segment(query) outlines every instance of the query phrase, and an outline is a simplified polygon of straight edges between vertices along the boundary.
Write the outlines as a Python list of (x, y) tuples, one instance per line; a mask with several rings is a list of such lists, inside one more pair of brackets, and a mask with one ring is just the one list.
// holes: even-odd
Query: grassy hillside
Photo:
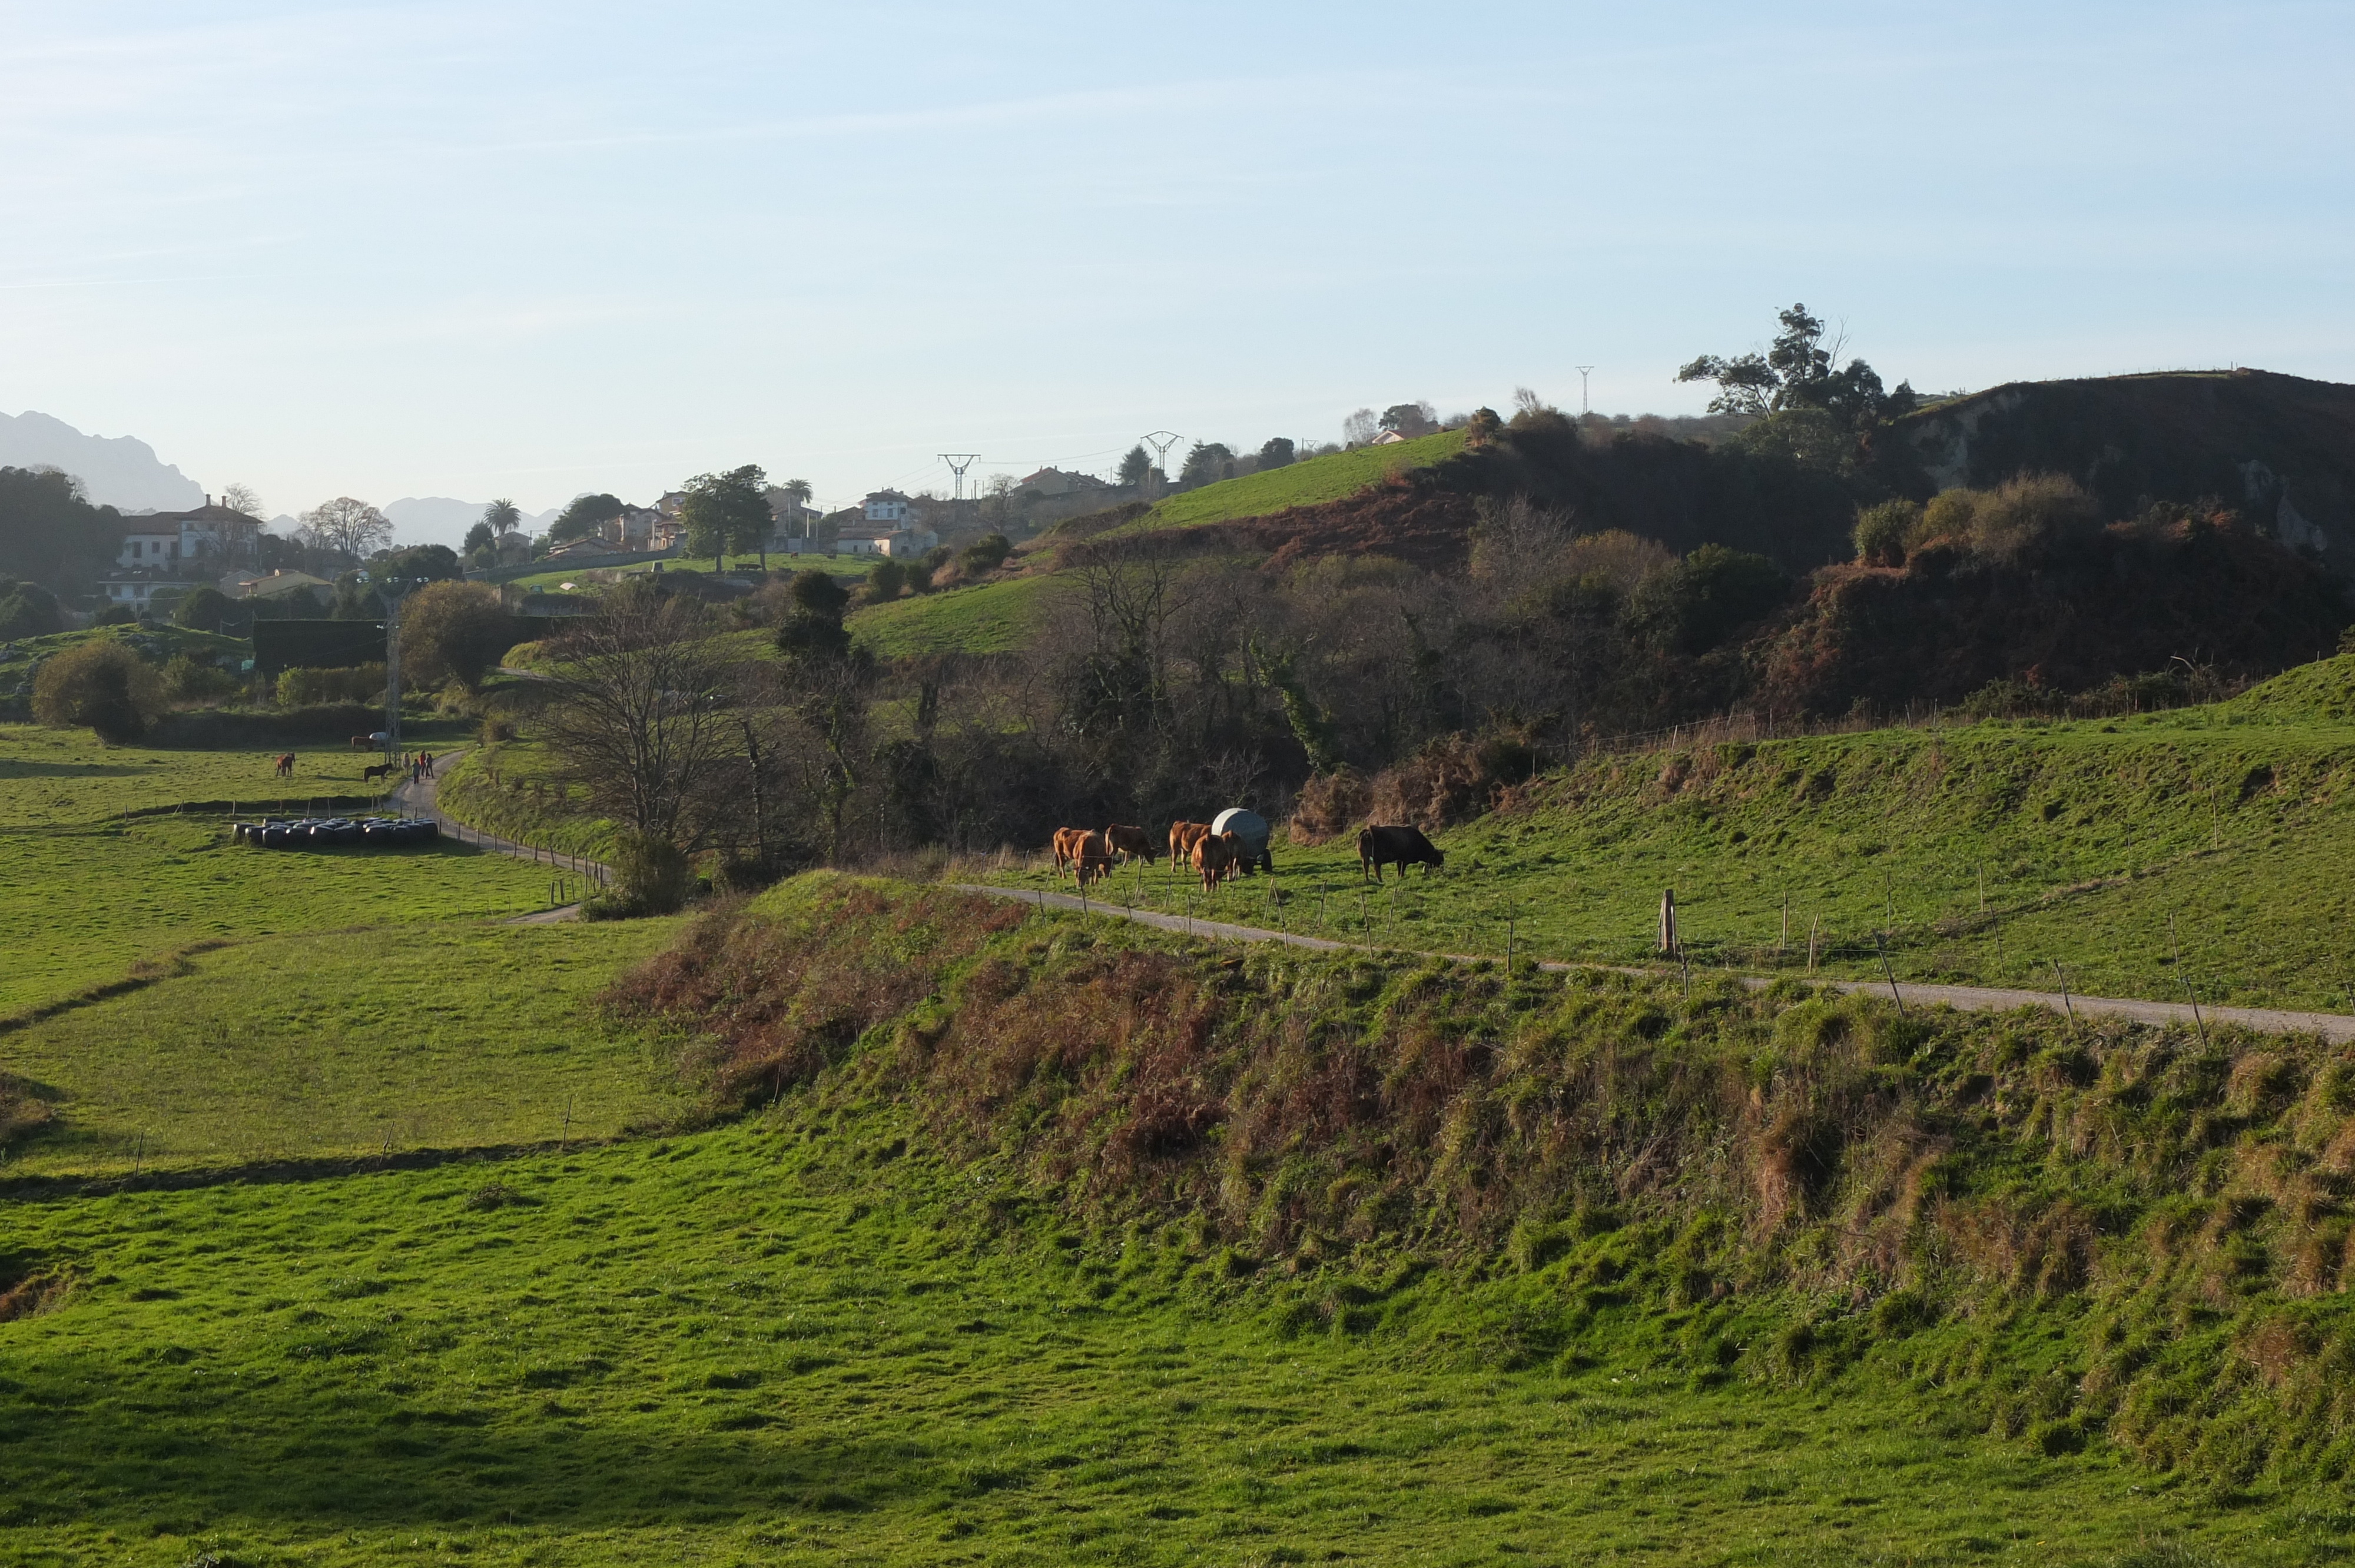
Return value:
[(1133, 532), (1184, 526), (1272, 514), (1290, 508), (1336, 501), (1378, 483), (1393, 471), (1433, 466), (1465, 449), (1465, 433), (1455, 429), (1391, 446), (1368, 446), (1207, 485), (1159, 503), (1141, 519), (1114, 532)]
[[(2342, 719), (2355, 660), (2341, 657), (2216, 707), (2095, 723), (2014, 722), (1664, 749), (1596, 759), (1516, 791), (1505, 809), (1436, 836), (1449, 858), (1445, 874), (1361, 897), (1352, 835), (1320, 847), (1278, 847), (1278, 877), (1234, 884), (1207, 900), (1166, 873), (1124, 874), (1114, 897), (1424, 949), (1502, 954), (1510, 921), (1518, 952), (1535, 958), (1650, 962), (1661, 893), (1675, 891), (1682, 936), (1697, 962), (1802, 969), (1813, 930), (1828, 972), (1866, 979), (1882, 974), (1876, 937), (1900, 977), (2058, 989), (2057, 960), (2073, 991), (2159, 998), (2355, 1011), (2355, 894), (2321, 869), (2355, 852), (2355, 728)], [(1787, 899), (1791, 946), (1778, 951)]]
[[(2328, 1229), (2313, 1180), (2275, 1211), (2250, 1211), (2235, 1143), (2304, 1150), (2335, 1126), (2329, 1063), (2309, 1055), (2204, 1054), (2131, 1030), (2073, 1044), (2048, 1020), (1894, 1022), (1873, 1007), (1577, 980), (1504, 989), (1492, 973), (1215, 949), (905, 888), (815, 876), (701, 931), (626, 994), (660, 1012), (740, 980), (737, 1006), (709, 1013), (721, 1073), (798, 1054), (805, 1068), (735, 1126), (556, 1153), (179, 1186), (20, 1184), (0, 1255), (0, 1556), (58, 1563), (762, 1563), (1621, 1561), (1668, 1564), (1839, 1561), (2299, 1564), (2331, 1560), (2355, 1528), (2335, 1478), (2344, 1413), (2311, 1376), (2343, 1337), (2341, 1298), (2285, 1299), (2299, 1225)], [(388, 1016), (381, 1061), (500, 1024), (421, 997)], [(2115, 1157), (2071, 1151), (2046, 1128), (2099, 1114)], [(1589, 1158), (1628, 1179), (1581, 1186)]]
[(158, 666), (183, 653), (204, 662), (235, 670), (253, 656), (250, 641), (169, 625), (153, 627), (131, 626), (95, 627), (0, 643), (0, 709), (24, 714), (39, 665), (53, 654), (91, 641), (122, 641)]
[(1017, 578), (952, 589), (854, 610), (845, 621), (856, 639), (885, 657), (905, 657), (944, 652), (988, 653), (1018, 649), (1028, 640), (1049, 595), (1060, 591), (1062, 585), (1052, 576)]

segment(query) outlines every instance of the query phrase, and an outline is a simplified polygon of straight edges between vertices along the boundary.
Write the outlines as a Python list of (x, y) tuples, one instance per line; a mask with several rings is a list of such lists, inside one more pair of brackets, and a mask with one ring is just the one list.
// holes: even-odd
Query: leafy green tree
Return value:
[(370, 564), (370, 577), (378, 581), (398, 580), (406, 584), (456, 579), (464, 575), (458, 556), (444, 545), (413, 546), (385, 554)]
[(487, 503), (480, 520), (479, 525), (488, 527), (495, 541), (497, 535), (519, 529), (522, 519), (520, 510), (513, 500), (508, 498), (497, 498)]
[(454, 677), (470, 691), (478, 688), (485, 674), (518, 639), (518, 630), (496, 589), (485, 584), (446, 580), (431, 583), (409, 597), (402, 606), (400, 637), (404, 662), (421, 690)]
[(850, 595), (830, 573), (815, 568), (797, 572), (792, 579), (790, 592), (793, 607), (779, 623), (775, 641), (780, 652), (794, 660), (837, 658), (848, 652), (849, 641), (842, 620)]
[(1412, 438), (1431, 433), (1438, 428), (1435, 410), (1428, 402), (1419, 401), (1391, 406), (1378, 418), (1380, 429)]
[(764, 572), (766, 546), (775, 522), (765, 494), (766, 475), (759, 465), (746, 465), (723, 472), (699, 474), (687, 482), (680, 512), (691, 556), (712, 556), (717, 567), (724, 567), (726, 555), (758, 550)]
[(496, 535), (488, 522), (478, 521), (470, 526), (462, 543), (461, 553), (465, 559), (471, 562), (492, 554), (496, 547)]
[(165, 710), (165, 700), (158, 673), (126, 644), (110, 640), (89, 641), (44, 660), (35, 678), (32, 705), (37, 720), (52, 727), (88, 727), (108, 744), (124, 744), (143, 737), (149, 724)]
[(1708, 411), (1760, 417), (1797, 408), (1817, 408), (1855, 430), (1911, 411), (1917, 402), (1910, 385), (1901, 384), (1894, 393), (1885, 391), (1879, 375), (1860, 357), (1836, 367), (1844, 338), (1827, 339), (1827, 325), (1800, 302), (1778, 313), (1780, 331), (1765, 354), (1751, 353), (1731, 357), (1703, 355), (1679, 368), (1678, 382), (1708, 381), (1719, 387)]
[(907, 585), (908, 574), (906, 567), (897, 559), (887, 556), (876, 563), (867, 575), (865, 591), (866, 602), (870, 604), (889, 602), (899, 598)]
[(1291, 465), (1296, 459), (1295, 444), (1290, 438), (1273, 437), (1263, 443), (1257, 455), (1258, 469), (1264, 470)]
[(606, 523), (622, 516), (627, 508), (618, 497), (605, 492), (577, 495), (549, 525), (545, 541), (553, 544), (597, 536)]
[(1180, 481), (1187, 484), (1201, 484), (1233, 477), (1235, 465), (1234, 452), (1222, 442), (1198, 442), (1192, 446), (1181, 469)]
[(35, 583), (0, 581), (0, 643), (22, 638), (51, 634), (62, 630), (62, 619), (56, 600), (49, 591)]
[(198, 587), (184, 598), (175, 609), (174, 620), (179, 626), (212, 632), (220, 632), (225, 618), (231, 612), (231, 601), (217, 588), (208, 585)]
[(1155, 477), (1156, 468), (1151, 456), (1145, 446), (1140, 441), (1121, 461), (1117, 472), (1119, 483), (1124, 486), (1135, 487), (1144, 485)]

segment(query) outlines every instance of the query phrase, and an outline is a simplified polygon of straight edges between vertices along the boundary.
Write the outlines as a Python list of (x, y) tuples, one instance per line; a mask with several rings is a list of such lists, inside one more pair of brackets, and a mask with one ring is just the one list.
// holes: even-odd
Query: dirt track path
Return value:
[[(2268, 1033), (2315, 1033), (2333, 1042), (2355, 1041), (2355, 1016), (2278, 1010), (2201, 1006), (2196, 1010), (2189, 1004), (2005, 989), (1903, 982), (1821, 980), (1811, 982), (1849, 993), (1895, 994), (1903, 1006), (1945, 1006), (1975, 1011), (2009, 1011), (2030, 1005), (2070, 1015), (2111, 1016), (2160, 1026), (2228, 1024)], [(1219, 940), (1271, 941), (1323, 951), (1419, 951), (1347, 942), (1140, 909), (1061, 893), (954, 884), (956, 890), (1037, 904), (1039, 907), (1126, 918), (1179, 934)], [(1538, 968), (1554, 972), (1601, 969), (1662, 979), (1675, 971), (1608, 965), (1541, 961)], [(1770, 977), (1742, 976), (1742, 983), (1760, 990), (1775, 982)], [(1495, 955), (1426, 954), (1434, 957), (1495, 959)]]
[[(463, 748), (435, 755), (433, 769), (424, 779), (395, 785), (390, 797), (401, 808), (436, 821), (445, 834), (463, 843), (549, 865), (552, 871), (603, 878), (608, 873), (602, 863), (579, 856), (546, 850), (482, 832), (451, 819), (438, 810), (438, 774), (463, 756)], [(521, 925), (549, 924), (580, 917), (581, 905), (577, 902), (516, 917), (506, 923)]]

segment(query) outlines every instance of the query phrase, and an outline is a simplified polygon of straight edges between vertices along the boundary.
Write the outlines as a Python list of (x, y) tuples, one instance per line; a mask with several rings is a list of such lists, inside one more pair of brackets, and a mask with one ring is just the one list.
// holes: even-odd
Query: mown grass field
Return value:
[(274, 777), (274, 758), (288, 747), (206, 751), (105, 746), (86, 730), (0, 725), (0, 822), (11, 826), (90, 824), (129, 811), (201, 800), (292, 800), (298, 806), (305, 796), (351, 796), (378, 792), (382, 786), (362, 779), (362, 768), (380, 757), (343, 747), (295, 747), (296, 769), (291, 780)]
[[(1600, 758), (1534, 785), (1514, 807), (1435, 836), (1449, 856), (1444, 873), (1365, 891), (1351, 834), (1319, 847), (1277, 845), (1277, 877), (1241, 880), (1206, 897), (1167, 871), (1122, 874), (1109, 895), (1160, 908), (1424, 949), (1503, 955), (1509, 932), (1518, 955), (1557, 960), (1652, 961), (1661, 894), (1675, 892), (1681, 936), (1696, 962), (1751, 969), (1804, 968), (1812, 932), (1824, 972), (1860, 979), (1882, 975), (1878, 939), (1899, 977), (2181, 1001), (2355, 1011), (2355, 891), (2329, 871), (2355, 850), (2355, 726), (2282, 709), (2278, 694), (2263, 692), (2215, 709), (2071, 725), (2007, 723), (1688, 748)], [(1033, 864), (1008, 882), (1053, 886), (1052, 874)]]
[(854, 637), (881, 656), (896, 658), (952, 652), (980, 653), (1006, 652), (1024, 646), (1032, 636), (1051, 596), (1064, 589), (1060, 580), (1050, 575), (1017, 578), (950, 589), (854, 610), (845, 620)]
[(548, 869), (447, 842), (424, 849), (269, 852), (231, 842), (224, 818), (135, 820), (126, 828), (57, 832), (0, 828), (7, 874), (0, 875), (0, 1018), (54, 1002), (123, 978), (135, 963), (158, 959), (198, 941), (385, 925), (410, 925), (527, 913), (548, 906)]
[(446, 1561), (510, 1563), (2269, 1563), (2331, 1561), (2355, 1518), (2296, 1499), (2229, 1508), (2098, 1456), (2053, 1458), (1954, 1429), (1931, 1401), (1867, 1403), (1742, 1387), (1706, 1391), (1629, 1366), (1503, 1372), (1449, 1367), (1350, 1338), (1284, 1335), (1205, 1276), (1177, 1236), (987, 1245), (973, 1224), (992, 1173), (905, 1155), (888, 1119), (805, 1126), (786, 1117), (705, 1134), (436, 1170), (15, 1202), (10, 1251), (80, 1281), (56, 1308), (0, 1329), (0, 1551), (17, 1563), (322, 1563)]
[(1455, 429), (1390, 446), (1370, 446), (1306, 460), (1294, 464), (1210, 484), (1165, 500), (1135, 522), (1114, 532), (1124, 533), (1200, 524), (1270, 514), (1292, 508), (1337, 500), (1375, 485), (1394, 471), (1432, 466), (1465, 450), (1466, 433)]
[(37, 1086), (63, 1126), (0, 1168), (6, 1175), (113, 1175), (402, 1151), (602, 1139), (678, 1107), (685, 1088), (668, 1056), (600, 1022), (589, 1004), (616, 969), (650, 954), (675, 931), (674, 920), (576, 927), (442, 920), (346, 932), (259, 938), (191, 957), (173, 978), (0, 1034), (0, 1069)]

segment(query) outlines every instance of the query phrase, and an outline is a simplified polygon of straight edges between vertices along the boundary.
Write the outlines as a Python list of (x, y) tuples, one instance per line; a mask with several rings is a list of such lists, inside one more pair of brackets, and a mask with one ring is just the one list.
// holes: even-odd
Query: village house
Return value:
[(155, 513), (126, 518), (112, 573), (101, 580), (101, 591), (110, 602), (144, 609), (157, 590), (198, 580), (209, 581), (239, 568), (250, 573), (259, 570), (259, 539), (265, 524), (250, 515), (218, 504), (208, 494), (201, 507), (182, 512)]

